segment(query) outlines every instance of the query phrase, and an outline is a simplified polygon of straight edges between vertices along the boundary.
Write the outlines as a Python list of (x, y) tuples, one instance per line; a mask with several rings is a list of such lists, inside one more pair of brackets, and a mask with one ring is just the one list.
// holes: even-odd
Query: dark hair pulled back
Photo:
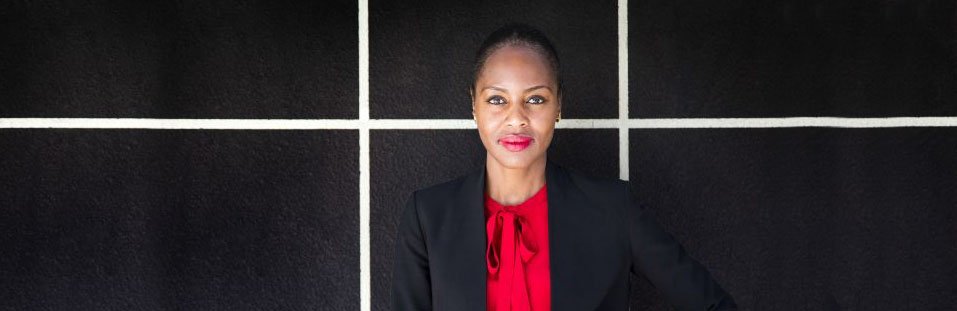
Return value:
[(475, 58), (471, 82), (469, 86), (469, 91), (474, 93), (474, 88), (480, 73), (488, 57), (493, 53), (499, 49), (510, 46), (520, 46), (530, 48), (545, 57), (554, 76), (557, 83), (558, 89), (557, 93), (561, 93), (562, 87), (562, 83), (560, 65), (558, 54), (551, 42), (543, 32), (527, 24), (513, 23), (504, 26), (491, 33), (485, 40), (477, 51)]

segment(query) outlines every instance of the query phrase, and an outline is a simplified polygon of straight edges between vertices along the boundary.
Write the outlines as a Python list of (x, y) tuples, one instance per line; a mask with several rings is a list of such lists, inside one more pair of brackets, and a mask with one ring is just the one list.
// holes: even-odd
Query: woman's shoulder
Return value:
[(469, 172), (469, 173), (457, 176), (450, 179), (447, 179), (418, 188), (414, 192), (421, 195), (444, 194), (461, 190), (468, 183), (469, 179), (474, 178), (475, 172)]
[(574, 168), (562, 168), (567, 174), (569, 180), (578, 188), (587, 193), (608, 194), (614, 193), (619, 194), (623, 191), (627, 191), (631, 186), (630, 182), (623, 179), (604, 176), (586, 171), (582, 171)]
[[(576, 208), (585, 209), (595, 212), (599, 215), (605, 215), (609, 221), (608, 224), (626, 219), (632, 200), (629, 182), (618, 178), (578, 170), (573, 168), (558, 170), (564, 178), (555, 178), (559, 183), (565, 185), (557, 190), (564, 192), (561, 197), (568, 202), (574, 202)], [(553, 190), (549, 186), (549, 191)]]
[(444, 201), (453, 200), (459, 196), (480, 195), (484, 188), (484, 167), (480, 170), (475, 168), (464, 174), (419, 188), (415, 190), (411, 193), (411, 197), (420, 203), (448, 203)]

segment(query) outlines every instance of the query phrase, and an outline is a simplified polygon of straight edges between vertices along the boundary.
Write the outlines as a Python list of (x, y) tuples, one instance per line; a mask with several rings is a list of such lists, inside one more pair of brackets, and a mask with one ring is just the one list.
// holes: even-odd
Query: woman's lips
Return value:
[(499, 138), (499, 143), (503, 146), (508, 150), (512, 152), (516, 152), (521, 151), (527, 148), (531, 143), (533, 139), (531, 137), (523, 135), (516, 135), (508, 135), (500, 139)]

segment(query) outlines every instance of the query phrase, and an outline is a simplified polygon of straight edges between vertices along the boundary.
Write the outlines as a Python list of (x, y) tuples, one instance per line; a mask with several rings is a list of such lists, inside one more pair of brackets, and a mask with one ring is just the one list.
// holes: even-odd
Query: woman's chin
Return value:
[(509, 169), (525, 169), (529, 167), (542, 157), (538, 156), (529, 152), (515, 152), (505, 151), (503, 152), (492, 156), (497, 163), (502, 166)]

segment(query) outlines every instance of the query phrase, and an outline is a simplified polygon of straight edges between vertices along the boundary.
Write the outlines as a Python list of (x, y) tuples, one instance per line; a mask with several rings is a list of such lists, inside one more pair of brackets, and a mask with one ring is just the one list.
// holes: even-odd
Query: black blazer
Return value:
[[(649, 210), (638, 204), (631, 194), (626, 181), (594, 178), (567, 170), (547, 159), (546, 174), (550, 254), (552, 310), (627, 310), (629, 306), (629, 273), (640, 273), (647, 277), (673, 305), (682, 310), (716, 310), (737, 309), (733, 299), (712, 278), (706, 268), (687, 255), (679, 243), (659, 226)], [(480, 169), (457, 179), (416, 191), (411, 195), (401, 215), (397, 235), (392, 292), (394, 310), (486, 310), (486, 233), (484, 213), (485, 165)]]

